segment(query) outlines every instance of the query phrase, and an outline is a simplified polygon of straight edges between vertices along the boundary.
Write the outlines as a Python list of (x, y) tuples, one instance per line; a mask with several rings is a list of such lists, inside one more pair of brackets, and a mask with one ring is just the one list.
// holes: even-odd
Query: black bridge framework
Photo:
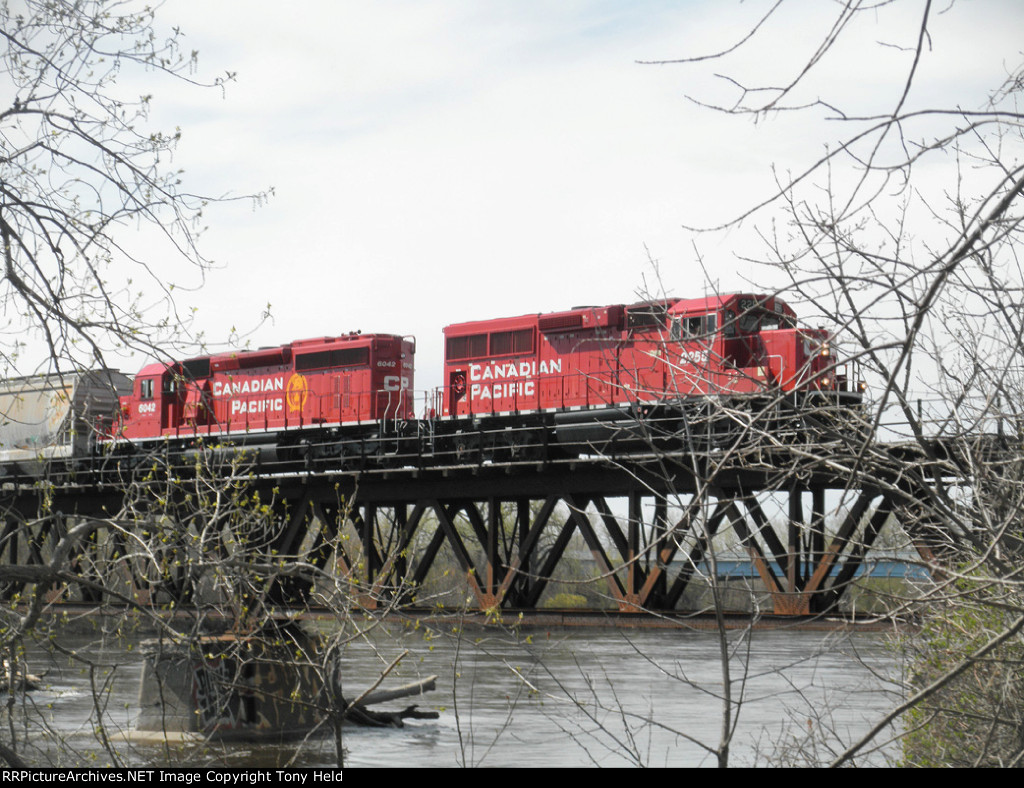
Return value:
[[(397, 604), (432, 605), (422, 594), (444, 550), (464, 579), (471, 606), (483, 611), (536, 609), (569, 553), (570, 542), (577, 533), (589, 552), (606, 604), (622, 612), (684, 610), (687, 591), (715, 569), (716, 554), (708, 540), (728, 529), (753, 563), (775, 615), (812, 615), (836, 610), (890, 517), (904, 525), (925, 561), (946, 538), (929, 532), (912, 510), (916, 492), (907, 485), (858, 479), (800, 459), (808, 454), (781, 448), (735, 467), (725, 466), (717, 455), (640, 456), (614, 462), (601, 458), (381, 470), (263, 475), (233, 468), (230, 491), (218, 490), (219, 480), (177, 468), (119, 481), (79, 478), (52, 485), (6, 485), (0, 546), (0, 594), (11, 600), (35, 582), (49, 583), (52, 600), (116, 603), (130, 599), (153, 603), (195, 601), (194, 557), (199, 549), (228, 557), (240, 542), (237, 530), (258, 509), (264, 522), (254, 540), (271, 565), (264, 598), (281, 605), (317, 603), (317, 581), (294, 567), (306, 567), (346, 580), (351, 600), (370, 608)], [(214, 522), (198, 488), (208, 487), (211, 495), (243, 502), (236, 513)], [(58, 550), (68, 551), (64, 565), (53, 559)]]

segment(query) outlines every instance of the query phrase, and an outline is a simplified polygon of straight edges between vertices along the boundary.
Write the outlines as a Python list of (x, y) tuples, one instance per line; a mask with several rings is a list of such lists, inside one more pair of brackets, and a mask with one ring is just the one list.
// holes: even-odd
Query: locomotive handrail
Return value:
[[(385, 389), (378, 389), (375, 393), (379, 396), (386, 393), (386, 399), (385, 406), (381, 415), (381, 422), (382, 430), (386, 431), (389, 413), (392, 405), (392, 397), (393, 391)], [(399, 401), (395, 403), (395, 415), (394, 423), (397, 424), (397, 415), (399, 411), (401, 398), (401, 392), (399, 392)]]
[(424, 403), (423, 418), (430, 421), (434, 420), (443, 414), (444, 400), (444, 386), (439, 386), (432, 389), (423, 390), (424, 398)]
[[(378, 390), (377, 394), (387, 391), (387, 401), (381, 419), (383, 429), (387, 430), (387, 425), (388, 415), (391, 410), (392, 402), (394, 399), (394, 414), (392, 418), (392, 423), (394, 426), (394, 432), (397, 433), (399, 423), (405, 420), (403, 416), (405, 410), (404, 406), (406, 401), (407, 389), (399, 388), (397, 391), (393, 389), (384, 389)], [(413, 393), (413, 412), (415, 415), (415, 396)], [(397, 393), (397, 398), (392, 396)]]

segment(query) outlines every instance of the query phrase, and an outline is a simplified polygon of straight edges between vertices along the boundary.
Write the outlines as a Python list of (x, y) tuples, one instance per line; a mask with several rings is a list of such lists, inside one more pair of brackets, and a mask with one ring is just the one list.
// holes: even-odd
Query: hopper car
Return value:
[(0, 478), (17, 475), (39, 477), (55, 466), (65, 466), (94, 454), (97, 435), (109, 432), (118, 409), (119, 397), (128, 395), (132, 387), (132, 379), (116, 370), (100, 370), (58, 375), (41, 375), (0, 380)]

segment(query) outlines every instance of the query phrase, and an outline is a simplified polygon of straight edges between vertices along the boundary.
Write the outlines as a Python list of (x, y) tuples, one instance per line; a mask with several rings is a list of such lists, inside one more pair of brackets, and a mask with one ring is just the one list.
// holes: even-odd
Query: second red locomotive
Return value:
[(762, 428), (792, 432), (803, 427), (792, 410), (829, 405), (844, 411), (860, 402), (860, 386), (854, 390), (844, 365), (836, 365), (827, 331), (797, 328), (795, 312), (779, 297), (746, 293), (686, 300), (672, 299), (596, 307), (580, 307), (561, 312), (455, 324), (445, 328), (445, 383), (442, 401), (442, 416), (455, 424), (457, 450), (527, 457), (553, 440), (571, 454), (651, 448), (667, 449), (684, 437), (692, 444), (697, 421), (703, 444), (727, 442), (733, 421), (726, 411), (736, 407), (773, 413)]
[(350, 335), (302, 340), (278, 347), (203, 356), (177, 363), (154, 363), (142, 369), (136, 376), (131, 394), (121, 398), (120, 418), (115, 427), (115, 439), (139, 443), (156, 440), (207, 437), (229, 438), (244, 443), (277, 442), (287, 443), (309, 431), (343, 427), (355, 431), (379, 432), (381, 425), (403, 423), (413, 418), (414, 340), (395, 335)]

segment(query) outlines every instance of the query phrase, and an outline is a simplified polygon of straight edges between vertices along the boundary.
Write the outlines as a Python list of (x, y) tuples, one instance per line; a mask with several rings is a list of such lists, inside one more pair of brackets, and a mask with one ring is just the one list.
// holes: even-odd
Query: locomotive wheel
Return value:
[(460, 464), (478, 464), (494, 461), (497, 453), (496, 443), (499, 439), (494, 432), (488, 431), (459, 431), (453, 438), (455, 460)]
[(471, 462), (475, 455), (478, 436), (474, 433), (467, 433), (460, 430), (455, 436), (453, 441), (455, 458), (456, 462), (462, 464)]

